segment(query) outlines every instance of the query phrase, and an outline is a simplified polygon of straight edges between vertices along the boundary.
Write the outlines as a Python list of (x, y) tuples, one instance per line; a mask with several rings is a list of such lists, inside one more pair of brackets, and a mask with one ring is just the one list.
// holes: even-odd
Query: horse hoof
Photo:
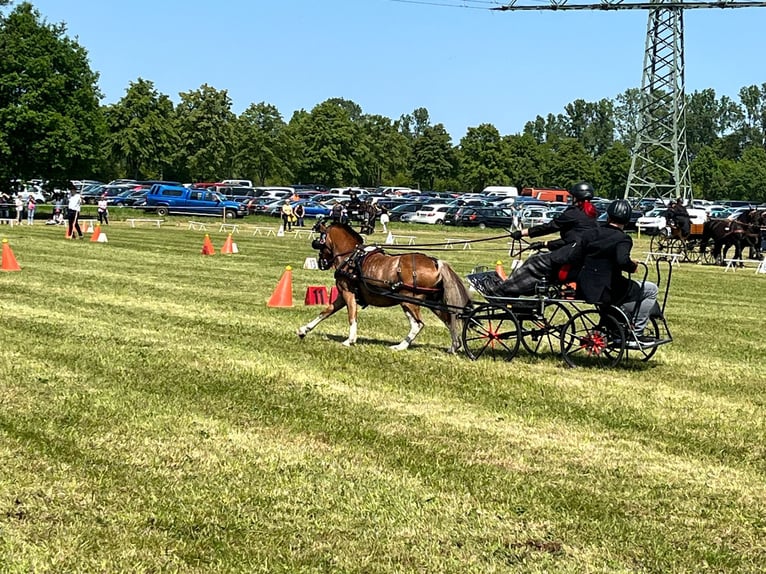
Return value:
[(389, 348), (392, 350), (397, 351), (402, 351), (407, 349), (408, 345), (400, 343), (400, 344), (390, 346)]
[(301, 339), (302, 339), (305, 337), (306, 333), (300, 329), (299, 328), (296, 332), (297, 336)]
[(353, 341), (345, 340), (347, 341), (343, 341), (342, 345), (346, 347), (351, 347), (354, 343)]

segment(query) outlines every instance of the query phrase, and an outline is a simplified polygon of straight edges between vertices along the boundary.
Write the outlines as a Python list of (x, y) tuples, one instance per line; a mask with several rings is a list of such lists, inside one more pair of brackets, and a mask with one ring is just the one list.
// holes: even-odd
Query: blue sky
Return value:
[[(536, 115), (560, 114), (567, 103), (579, 98), (589, 101), (612, 98), (631, 87), (640, 87), (647, 20), (646, 11), (596, 12), (498, 12), (381, 0), (32, 0), (33, 4), (49, 22), (63, 22), (89, 53), (93, 70), (99, 71), (104, 104), (119, 101), (131, 81), (140, 77), (153, 81), (157, 89), (177, 102), (179, 92), (193, 90), (205, 83), (228, 92), (238, 115), (252, 103), (265, 102), (275, 105), (286, 121), (299, 109), (309, 110), (328, 98), (341, 97), (357, 102), (365, 113), (382, 115), (395, 119), (420, 107), (428, 109), (432, 123), (443, 123), (456, 143), (468, 128), (491, 122), (503, 134), (519, 133)], [(766, 83), (766, 33), (766, 8), (686, 10), (685, 14), (686, 92), (710, 88), (736, 99), (741, 86)]]

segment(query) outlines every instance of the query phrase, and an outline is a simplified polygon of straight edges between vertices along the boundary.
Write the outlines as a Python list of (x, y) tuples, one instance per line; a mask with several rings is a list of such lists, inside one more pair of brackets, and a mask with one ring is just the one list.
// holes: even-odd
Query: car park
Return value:
[(438, 225), (443, 224), (447, 211), (452, 207), (457, 207), (447, 204), (427, 204), (429, 205), (424, 205), (411, 216), (408, 221), (413, 223), (436, 224)]
[(668, 226), (665, 216), (668, 208), (656, 208), (639, 217), (636, 221), (636, 227), (639, 232), (648, 234), (650, 235), (660, 233), (658, 232)]
[(445, 225), (466, 226), (474, 226), (482, 229), (487, 228), (511, 228), (514, 223), (514, 215), (509, 211), (501, 208), (493, 207), (462, 206), (458, 208), (453, 212), (447, 214), (444, 221)]
[(423, 204), (418, 202), (413, 202), (396, 206), (389, 211), (389, 217), (390, 221), (403, 221), (403, 217), (406, 215), (408, 216), (414, 214), (417, 210), (421, 208)]
[(553, 219), (547, 206), (532, 206), (530, 207), (524, 207), (521, 211), (519, 217), (521, 225), (524, 228), (530, 227), (547, 223)]

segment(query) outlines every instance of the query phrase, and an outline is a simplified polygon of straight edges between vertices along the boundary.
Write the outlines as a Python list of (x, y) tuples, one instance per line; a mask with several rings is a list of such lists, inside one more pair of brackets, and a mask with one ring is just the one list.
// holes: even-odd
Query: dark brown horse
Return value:
[(319, 252), (318, 263), (321, 270), (334, 269), (339, 296), (313, 320), (296, 331), (301, 339), (321, 322), (344, 307), (348, 307), (349, 334), (343, 345), (350, 346), (357, 341), (357, 314), (359, 305), (380, 307), (401, 306), (410, 323), (410, 331), (402, 341), (390, 348), (397, 350), (407, 349), (424, 326), (421, 316), (421, 306), (429, 307), (450, 329), (452, 343), (447, 352), (453, 353), (459, 350), (462, 321), (458, 314), (471, 303), (469, 294), (461, 279), (447, 263), (420, 253), (409, 253), (398, 255), (389, 255), (377, 246), (365, 247), (363, 237), (346, 224), (318, 222), (314, 229), (320, 236), (311, 243)]

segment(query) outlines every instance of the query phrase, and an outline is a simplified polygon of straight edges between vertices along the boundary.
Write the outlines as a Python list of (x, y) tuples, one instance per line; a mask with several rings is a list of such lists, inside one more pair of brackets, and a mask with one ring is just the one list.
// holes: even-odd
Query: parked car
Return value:
[(455, 211), (447, 214), (444, 221), (445, 225), (468, 226), (475, 226), (483, 229), (488, 227), (495, 228), (511, 228), (514, 222), (514, 218), (511, 212), (501, 208), (491, 207), (479, 207), (465, 206), (459, 208)]
[(452, 206), (448, 204), (427, 204), (429, 205), (424, 205), (409, 218), (409, 222), (416, 223), (435, 224), (439, 225), (444, 223), (446, 214), (449, 209), (458, 206)]
[[(326, 217), (330, 215), (331, 209), (325, 205), (309, 200), (303, 200), (295, 202), (290, 202), (293, 209), (299, 204), (304, 205), (304, 218), (315, 218)], [(268, 209), (266, 210), (266, 214), (272, 216), (280, 217), (284, 203), (284, 200), (278, 200), (275, 202), (268, 204)]]
[(399, 205), (391, 209), (390, 208), (389, 217), (390, 221), (403, 221), (402, 217), (406, 215), (410, 215), (414, 214), (417, 210), (421, 208), (423, 204), (418, 202), (413, 202)]
[(552, 220), (552, 216), (548, 207), (542, 206), (533, 206), (531, 207), (524, 207), (520, 214), (520, 222), (522, 227), (525, 228), (546, 223)]
[(668, 208), (656, 208), (651, 210), (644, 215), (640, 216), (636, 221), (636, 227), (639, 232), (651, 235), (657, 234), (660, 230), (665, 228), (667, 224), (665, 216)]
[(227, 200), (216, 192), (208, 190), (189, 188), (182, 186), (175, 186), (155, 184), (150, 189), (146, 197), (146, 204), (140, 207), (147, 211), (152, 211), (162, 218), (169, 214), (200, 215), (224, 217), (232, 219), (236, 217), (244, 217), (245, 209), (241, 204)]

